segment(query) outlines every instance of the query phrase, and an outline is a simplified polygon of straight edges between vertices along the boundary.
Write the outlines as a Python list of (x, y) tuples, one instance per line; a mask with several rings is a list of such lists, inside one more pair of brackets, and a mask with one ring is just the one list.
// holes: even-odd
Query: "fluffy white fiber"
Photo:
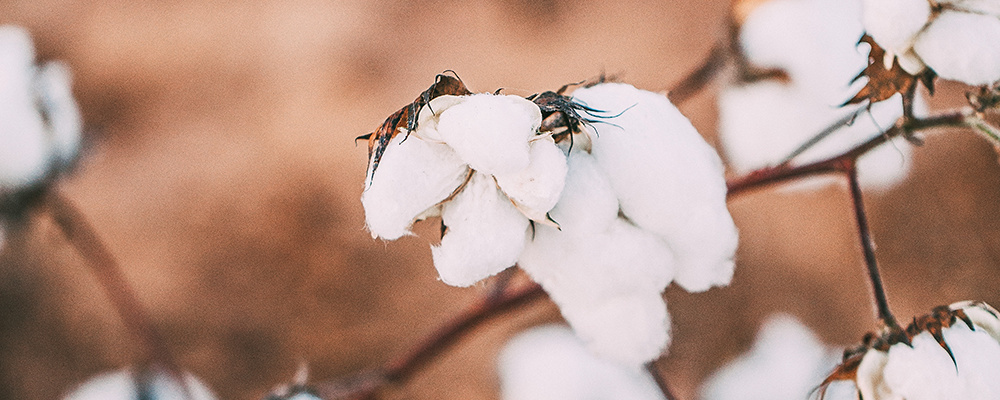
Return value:
[(10, 26), (0, 26), (0, 188), (14, 189), (31, 183), (45, 174), (49, 158), (49, 144), (43, 120), (35, 105), (33, 86), (35, 74), (33, 45), (27, 32), (20, 27)]
[(523, 213), (530, 219), (541, 222), (546, 221), (546, 212), (554, 207), (562, 192), (568, 168), (565, 155), (556, 145), (551, 138), (546, 136), (533, 141), (530, 146), (528, 167), (524, 170), (509, 174), (494, 174), (497, 183), (516, 206)]
[(877, 43), (892, 55), (900, 56), (900, 64), (908, 73), (915, 74), (921, 72), (925, 64), (936, 72), (942, 78), (960, 81), (972, 85), (986, 85), (1000, 80), (1000, 49), (995, 45), (1000, 39), (1000, 3), (993, 0), (965, 0), (943, 1), (948, 7), (939, 12), (931, 12), (930, 2), (926, 0), (864, 0), (864, 27)]
[(469, 286), (515, 264), (524, 246), (525, 233), (528, 226), (528, 219), (518, 211), (506, 196), (499, 191), (492, 177), (476, 172), (465, 188), (451, 201), (442, 205), (442, 221), (449, 229), (442, 239), (440, 245), (431, 247), (434, 264), (443, 282), (453, 286)]
[[(778, 314), (768, 318), (762, 326), (751, 349), (734, 360), (729, 362), (706, 381), (701, 390), (701, 399), (706, 400), (805, 400), (834, 367), (839, 359), (837, 351), (824, 345), (816, 335), (792, 316)], [(852, 382), (837, 382), (827, 390), (826, 400), (856, 400), (857, 396)]]
[[(870, 114), (858, 106), (838, 107), (861, 87), (849, 83), (866, 65), (867, 56), (857, 50), (856, 45), (863, 29), (858, 19), (860, 4), (858, 0), (774, 0), (759, 6), (744, 23), (740, 38), (742, 47), (751, 62), (762, 67), (783, 69), (789, 74), (790, 82), (763, 81), (751, 84), (727, 87), (719, 96), (720, 122), (720, 138), (732, 167), (740, 174), (776, 164), (829, 125), (849, 115), (858, 114), (852, 124), (833, 133), (796, 159), (796, 165), (820, 160), (840, 153), (877, 135), (891, 127), (902, 114), (902, 106), (898, 96), (872, 105)], [(868, 153), (859, 160), (859, 173), (862, 185), (870, 189), (886, 189), (902, 180), (909, 169), (911, 148), (905, 140), (897, 139)], [(918, 96), (916, 114), (923, 114), (923, 104)]]
[(617, 116), (595, 123), (591, 132), (592, 154), (610, 181), (625, 216), (638, 226), (662, 237), (673, 252), (677, 261), (675, 281), (689, 291), (703, 291), (711, 287), (729, 284), (733, 271), (732, 258), (737, 246), (737, 232), (726, 205), (726, 190), (722, 164), (713, 148), (706, 143), (689, 122), (663, 95), (637, 89), (627, 84), (602, 84), (574, 91), (574, 98), (588, 106)]
[(446, 145), (427, 142), (412, 136), (404, 141), (405, 136), (401, 134), (395, 137), (386, 148), (376, 174), (370, 185), (362, 195), (362, 203), (365, 209), (367, 227), (373, 235), (388, 240), (393, 240), (410, 233), (409, 228), (418, 216), (445, 199), (466, 180), (468, 168), (454, 152)]
[(135, 372), (131, 370), (122, 370), (106, 373), (94, 377), (82, 384), (62, 399), (67, 400), (133, 400), (141, 398), (149, 398), (161, 400), (212, 400), (216, 398), (209, 388), (192, 375), (185, 373), (184, 378), (187, 391), (179, 385), (179, 383), (162, 371), (155, 371), (147, 388), (149, 391), (145, 397), (140, 397), (139, 388), (137, 384)]
[(528, 167), (529, 161), (529, 152), (528, 139), (535, 135), (541, 123), (541, 114), (539, 108), (532, 102), (517, 96), (500, 96), (488, 94), (477, 94), (464, 97), (463, 101), (441, 112), (436, 128), (442, 139), (455, 150), (462, 159), (474, 169), (485, 174), (505, 174), (516, 173)]
[(80, 113), (72, 94), (72, 76), (67, 64), (57, 61), (47, 63), (40, 68), (36, 77), (35, 88), (40, 105), (46, 112), (49, 118), (49, 126), (51, 133), (52, 154), (57, 162), (64, 163), (71, 161), (79, 151), (82, 127), (82, 121)]
[(502, 398), (510, 400), (616, 400), (620, 399), (641, 400), (656, 400), (664, 399), (652, 377), (642, 369), (626, 368), (594, 356), (568, 328), (554, 326), (545, 326), (532, 329), (516, 336), (504, 347), (498, 358), (498, 369), (500, 374)]

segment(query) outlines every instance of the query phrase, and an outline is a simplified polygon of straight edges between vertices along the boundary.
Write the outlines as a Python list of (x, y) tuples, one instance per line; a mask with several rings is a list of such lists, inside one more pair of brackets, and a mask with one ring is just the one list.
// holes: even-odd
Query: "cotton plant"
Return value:
[(81, 117), (71, 91), (72, 79), (67, 65), (57, 61), (36, 65), (33, 44), (27, 31), (17, 26), (5, 25), (0, 27), (0, 226), (23, 206), (21, 202), (26, 195), (40, 188), (57, 171), (65, 167), (76, 158), (80, 145)]
[(996, 45), (1000, 40), (1000, 3), (995, 0), (864, 0), (864, 28), (886, 52), (884, 62), (887, 70), (896, 59), (902, 69), (912, 75), (922, 74), (928, 68), (942, 78), (959, 81), (972, 85), (987, 85), (1000, 80), (1000, 48)]
[(443, 235), (440, 244), (430, 246), (434, 263), (443, 283), (466, 287), (517, 264), (542, 286), (559, 307), (563, 315), (591, 351), (633, 368), (658, 357), (668, 346), (669, 319), (661, 293), (672, 280), (691, 292), (730, 283), (738, 234), (725, 205), (726, 191), (721, 160), (665, 96), (618, 83), (599, 83), (575, 90), (572, 97), (550, 92), (525, 98), (495, 94), (471, 94), (460, 83), (439, 77), (437, 82), (412, 104), (393, 114), (380, 130), (370, 136), (370, 162), (362, 201), (371, 235), (390, 240), (409, 234), (414, 221), (440, 215)]
[(213, 400), (217, 398), (208, 387), (194, 376), (188, 373), (183, 374), (183, 383), (179, 382), (176, 378), (160, 368), (153, 367), (139, 370), (129, 369), (107, 372), (96, 376), (79, 385), (63, 398), (63, 400), (138, 400), (145, 399), (168, 400)]
[(931, 314), (918, 318), (903, 332), (888, 332), (881, 335), (867, 335), (863, 345), (845, 352), (843, 361), (823, 385), (842, 380), (849, 380), (854, 382), (862, 398), (869, 400), (1000, 399), (1000, 312), (985, 303), (967, 301), (936, 308)]
[[(860, 0), (770, 0), (755, 7), (741, 24), (737, 43), (747, 63), (757, 68), (783, 71), (785, 79), (763, 79), (750, 82), (737, 82), (724, 88), (719, 95), (720, 138), (729, 162), (736, 173), (745, 174), (758, 169), (779, 164), (801, 146), (837, 121), (851, 120), (794, 159), (796, 165), (817, 161), (840, 153), (884, 132), (904, 113), (899, 94), (889, 99), (869, 104), (853, 104), (841, 107), (858, 89), (851, 81), (867, 66), (867, 55), (858, 50), (858, 39), (863, 35)], [(865, 154), (859, 161), (859, 172), (862, 183), (867, 188), (886, 190), (904, 179), (909, 169), (911, 149), (907, 141), (896, 139)], [(919, 102), (918, 113), (923, 113), (923, 103)]]
[[(705, 400), (807, 400), (817, 390), (817, 385), (837, 363), (839, 351), (825, 344), (807, 327), (794, 317), (784, 314), (778, 314), (770, 317), (763, 323), (751, 349), (725, 365), (709, 377), (702, 386), (700, 398)], [(857, 400), (857, 391), (849, 382), (839, 382), (829, 387), (825, 394), (826, 400)]]
[(576, 400), (581, 399), (604, 400), (629, 399), (634, 400), (662, 400), (664, 396), (651, 376), (643, 371), (624, 367), (594, 355), (569, 328), (555, 325), (547, 325), (530, 329), (517, 335), (506, 344), (498, 356), (498, 369), (500, 380), (501, 398), (512, 400)]

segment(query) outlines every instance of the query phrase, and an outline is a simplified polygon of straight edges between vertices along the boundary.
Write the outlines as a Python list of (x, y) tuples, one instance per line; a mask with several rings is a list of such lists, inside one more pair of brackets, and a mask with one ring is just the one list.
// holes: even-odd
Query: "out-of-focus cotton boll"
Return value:
[(478, 94), (465, 97), (463, 101), (441, 112), (436, 128), (442, 139), (473, 169), (488, 175), (517, 173), (529, 166), (529, 149), (528, 140), (536, 134), (541, 122), (541, 114), (537, 105), (523, 98), (516, 96), (502, 96), (487, 94)]
[[(806, 400), (838, 360), (837, 352), (827, 347), (806, 327), (793, 317), (780, 314), (771, 317), (763, 324), (751, 349), (716, 372), (706, 381), (701, 390), (703, 400)], [(825, 400), (857, 400), (856, 390), (850, 382), (841, 382), (827, 389)]]
[(212, 400), (216, 398), (209, 388), (192, 375), (185, 373), (184, 377), (186, 389), (180, 385), (177, 381), (162, 371), (158, 370), (147, 372), (151, 375), (143, 375), (137, 376), (135, 372), (130, 370), (123, 370), (102, 374), (90, 379), (66, 396), (63, 400), (130, 400), (147, 399), (170, 400)]
[(611, 118), (602, 119), (591, 127), (592, 153), (600, 168), (605, 171), (619, 200), (621, 210), (635, 224), (662, 237), (673, 251), (677, 261), (675, 281), (689, 291), (703, 291), (711, 287), (728, 284), (733, 274), (733, 256), (737, 246), (737, 232), (726, 205), (726, 188), (722, 164), (714, 149), (706, 143), (686, 118), (662, 95), (637, 89), (627, 84), (602, 84), (574, 91), (574, 98), (590, 107), (615, 115)]
[(530, 163), (526, 169), (512, 174), (496, 174), (495, 178), (497, 183), (520, 211), (530, 219), (542, 222), (547, 220), (546, 213), (554, 207), (558, 200), (563, 189), (568, 168), (565, 154), (555, 144), (551, 137), (545, 136), (531, 142), (529, 156)]
[[(783, 69), (789, 73), (790, 82), (765, 81), (728, 87), (719, 96), (720, 122), (720, 138), (734, 170), (741, 174), (776, 164), (829, 125), (850, 115), (857, 114), (852, 123), (836, 131), (796, 158), (795, 165), (817, 161), (838, 154), (879, 134), (892, 126), (903, 113), (899, 96), (872, 105), (869, 111), (861, 111), (859, 106), (838, 107), (850, 94), (851, 81), (867, 64), (867, 56), (857, 51), (857, 40), (863, 33), (857, 16), (860, 12), (859, 0), (773, 0), (757, 8), (746, 21), (741, 32), (741, 45), (750, 61), (758, 66)], [(870, 189), (886, 189), (902, 180), (909, 169), (911, 147), (902, 139), (897, 139), (866, 154), (859, 160), (859, 174), (862, 185)], [(925, 113), (923, 103), (918, 96), (915, 113)]]
[(12, 26), (0, 26), (0, 189), (13, 190), (31, 183), (45, 175), (49, 159), (49, 145), (44, 123), (41, 115), (36, 108), (33, 86), (35, 74), (33, 45), (27, 32), (23, 28)]
[(418, 216), (447, 198), (465, 181), (469, 172), (468, 168), (448, 145), (427, 142), (415, 137), (407, 138), (402, 134), (398, 134), (388, 145), (379, 166), (377, 178), (371, 180), (371, 186), (362, 194), (362, 203), (366, 211), (366, 224), (373, 235), (388, 240), (393, 240), (410, 233), (410, 227)]
[(945, 10), (924, 31), (914, 43), (913, 48), (920, 58), (942, 78), (960, 81), (975, 85), (989, 84), (1000, 78), (1000, 18), (998, 14), (988, 15)]
[(1000, 3), (993, 0), (956, 0), (939, 2), (944, 7), (932, 8), (930, 0), (864, 0), (864, 27), (877, 43), (892, 55), (900, 56), (900, 64), (908, 73), (915, 74), (922, 72), (925, 64), (942, 78), (960, 81), (972, 85), (986, 85), (1000, 80), (1000, 49), (992, 44), (1000, 40)]
[(906, 52), (912, 44), (914, 36), (918, 34), (924, 27), (931, 15), (931, 6), (927, 0), (863, 0), (864, 13), (863, 21), (866, 32), (873, 37), (878, 44), (886, 50), (898, 55)]
[(528, 226), (528, 220), (497, 187), (492, 177), (476, 172), (467, 185), (453, 200), (442, 205), (442, 221), (448, 229), (439, 246), (431, 246), (434, 263), (443, 282), (453, 286), (469, 286), (515, 264), (524, 246), (525, 233)]
[(672, 254), (664, 241), (652, 233), (639, 228), (618, 217), (617, 200), (609, 182), (591, 155), (583, 152), (573, 152), (569, 157), (569, 171), (560, 201), (550, 213), (562, 229), (536, 225), (530, 234), (518, 264), (537, 282), (541, 284), (591, 351), (625, 365), (635, 366), (656, 358), (667, 345), (669, 324), (664, 303), (660, 294), (673, 277)]
[(59, 164), (64, 164), (73, 160), (79, 151), (82, 126), (82, 120), (72, 93), (72, 76), (67, 65), (63, 62), (53, 61), (42, 66), (38, 72), (36, 86), (40, 105), (48, 117), (52, 136), (53, 156)]
[(544, 326), (521, 333), (507, 344), (501, 352), (498, 359), (502, 398), (509, 400), (616, 400), (620, 399), (641, 400), (656, 400), (664, 399), (655, 382), (649, 374), (634, 368), (626, 368), (593, 355), (569, 329), (556, 326)]

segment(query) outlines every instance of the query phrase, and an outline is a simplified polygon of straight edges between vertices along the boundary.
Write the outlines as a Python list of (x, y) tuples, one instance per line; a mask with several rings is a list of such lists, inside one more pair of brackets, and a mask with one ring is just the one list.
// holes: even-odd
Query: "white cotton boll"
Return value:
[(912, 338), (912, 348), (904, 344), (896, 344), (890, 348), (884, 371), (884, 380), (895, 396), (909, 400), (954, 399), (996, 399), (1000, 391), (1000, 343), (983, 330), (972, 331), (963, 322), (959, 321), (949, 328), (943, 329), (944, 338), (954, 356), (955, 362), (927, 331)]
[(620, 399), (641, 400), (658, 400), (664, 398), (652, 377), (645, 371), (621, 366), (594, 356), (570, 330), (560, 326), (545, 326), (532, 329), (516, 336), (502, 350), (498, 358), (498, 366), (502, 398), (509, 400), (616, 400)]
[(619, 206), (617, 197), (605, 173), (600, 169), (592, 155), (581, 151), (577, 151), (570, 154), (567, 159), (568, 170), (563, 189), (557, 204), (550, 214), (565, 231), (576, 232), (603, 232), (607, 230), (618, 215)]
[(926, 0), (863, 0), (863, 24), (867, 33), (883, 48), (895, 54), (905, 53), (912, 44), (913, 39), (924, 27), (931, 15), (930, 3)]
[(442, 95), (432, 100), (426, 105), (424, 105), (418, 113), (417, 124), (416, 130), (410, 134), (432, 142), (443, 143), (444, 141), (437, 129), (438, 122), (441, 114), (449, 108), (464, 101), (469, 96), (462, 96)]
[(499, 191), (492, 177), (476, 172), (465, 188), (451, 201), (442, 206), (442, 221), (448, 229), (439, 246), (431, 246), (433, 261), (442, 281), (447, 284), (462, 287), (469, 286), (514, 265), (522, 251), (529, 220), (521, 214), (504, 194)]
[(942, 78), (959, 81), (972, 85), (984, 85), (1000, 80), (1000, 19), (995, 15), (986, 15), (945, 10), (923, 31), (914, 44), (914, 49), (923, 61)]
[(367, 227), (373, 235), (388, 240), (394, 240), (404, 235), (411, 234), (409, 230), (415, 218), (448, 197), (465, 181), (468, 174), (468, 168), (449, 147), (443, 144), (429, 143), (413, 136), (404, 140), (404, 135), (400, 134), (393, 138), (386, 148), (376, 174), (369, 188), (363, 193), (361, 198), (365, 211)]
[(888, 355), (881, 351), (870, 348), (865, 354), (857, 369), (856, 374), (857, 387), (862, 399), (883, 400), (904, 400), (893, 394), (891, 388), (886, 384), (883, 373), (888, 360)]
[(955, 9), (968, 12), (992, 15), (996, 16), (1000, 15), (1000, 2), (993, 0), (938, 0), (937, 2), (942, 5), (946, 4)]
[(78, 152), (80, 144), (82, 124), (81, 116), (72, 93), (72, 76), (67, 65), (61, 62), (48, 62), (40, 69), (36, 78), (36, 88), (41, 107), (48, 115), (52, 141), (53, 157), (60, 163), (71, 162)]
[[(768, 318), (762, 326), (751, 349), (716, 372), (703, 385), (701, 399), (706, 400), (802, 400), (807, 398), (838, 361), (836, 352), (824, 345), (813, 332), (792, 316), (780, 314)], [(826, 400), (845, 399), (858, 399), (851, 387), (843, 388), (838, 385), (827, 392)], [(843, 382), (852, 387), (853, 383)]]
[(733, 258), (737, 245), (737, 232), (726, 205), (726, 185), (721, 161), (713, 148), (707, 144), (690, 123), (663, 95), (637, 89), (626, 84), (602, 84), (574, 91), (574, 98), (592, 108), (619, 115), (598, 122), (591, 133), (592, 154), (611, 182), (624, 214), (640, 227), (663, 237), (675, 255), (677, 262), (675, 281), (689, 291), (703, 291), (711, 287), (728, 284), (733, 274)]
[(515, 173), (528, 167), (529, 163), (529, 149), (528, 140), (536, 134), (541, 122), (541, 114), (537, 105), (521, 97), (484, 94), (469, 95), (460, 103), (452, 106), (440, 114), (437, 130), (443, 140), (456, 151), (461, 158), (474, 169), (485, 174), (496, 174)]
[(515, 206), (530, 219), (542, 222), (547, 221), (546, 213), (554, 207), (558, 200), (563, 189), (568, 169), (565, 155), (550, 137), (542, 137), (530, 143), (530, 162), (528, 168), (512, 174), (498, 174), (494, 176), (501, 190), (514, 202)]
[(154, 372), (146, 388), (149, 392), (140, 394), (135, 373), (130, 370), (122, 370), (99, 375), (90, 379), (62, 399), (67, 400), (133, 400), (143, 398), (149, 398), (161, 400), (212, 400), (216, 398), (209, 388), (192, 375), (187, 373), (184, 374), (186, 389), (181, 387), (173, 378), (161, 371)]
[(987, 304), (978, 302), (968, 301), (953, 303), (948, 307), (952, 310), (963, 310), (968, 318), (976, 325), (976, 330), (984, 330), (992, 336), (996, 340), (1000, 343), (1000, 315), (997, 310)]
[(600, 356), (625, 366), (638, 369), (642, 364), (657, 359), (669, 345), (669, 330), (670, 322), (665, 305), (659, 293), (638, 292), (631, 295), (604, 299), (599, 302), (588, 304), (567, 303), (558, 301), (559, 291), (547, 291), (560, 307), (560, 311), (570, 325), (586, 345), (589, 350)]
[(48, 156), (47, 140), (42, 118), (36, 109), (31, 86), (35, 72), (33, 47), (27, 32), (21, 28), (12, 26), (0, 26), (0, 188), (17, 188), (29, 184), (42, 177), (46, 171)]

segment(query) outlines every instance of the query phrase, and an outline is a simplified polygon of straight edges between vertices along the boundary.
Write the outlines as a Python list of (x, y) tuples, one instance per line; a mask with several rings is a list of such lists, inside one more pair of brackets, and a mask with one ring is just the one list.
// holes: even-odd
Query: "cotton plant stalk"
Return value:
[[(442, 281), (452, 286), (468, 286), (517, 264), (542, 286), (559, 307), (563, 315), (591, 351), (635, 369), (659, 356), (669, 343), (669, 319), (661, 293), (672, 280), (692, 292), (730, 283), (738, 234), (725, 205), (726, 190), (721, 159), (665, 96), (617, 83), (600, 83), (576, 90), (571, 97), (549, 92), (525, 98), (495, 94), (458, 94), (467, 90), (439, 77), (435, 85), (447, 83), (448, 90), (433, 86), (414, 102), (389, 118), (380, 130), (370, 135), (370, 156), (366, 188), (362, 196), (368, 230), (376, 237), (391, 240), (410, 234), (414, 221), (440, 216), (443, 234), (440, 244), (431, 246), (434, 263)], [(566, 122), (554, 130), (551, 123), (556, 116)]]

